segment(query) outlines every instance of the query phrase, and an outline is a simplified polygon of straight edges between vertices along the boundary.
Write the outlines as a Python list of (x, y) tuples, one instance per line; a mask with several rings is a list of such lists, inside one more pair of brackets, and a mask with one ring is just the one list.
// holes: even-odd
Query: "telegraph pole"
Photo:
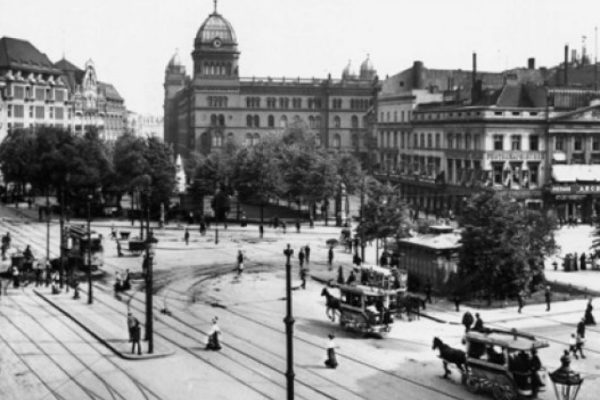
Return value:
[(93, 195), (89, 194), (87, 200), (87, 261), (87, 266), (88, 288), (88, 304), (93, 304), (93, 296), (92, 275), (91, 271), (92, 267), (91, 258), (91, 206), (92, 196)]
[(287, 369), (286, 373), (287, 383), (287, 400), (294, 400), (294, 379), (295, 375), (293, 369), (293, 328), (294, 320), (292, 314), (292, 304), (291, 281), (291, 266), (290, 259), (293, 254), (293, 250), (290, 247), (289, 242), (283, 254), (286, 256), (286, 299), (287, 313), (284, 321), (286, 328), (287, 358)]

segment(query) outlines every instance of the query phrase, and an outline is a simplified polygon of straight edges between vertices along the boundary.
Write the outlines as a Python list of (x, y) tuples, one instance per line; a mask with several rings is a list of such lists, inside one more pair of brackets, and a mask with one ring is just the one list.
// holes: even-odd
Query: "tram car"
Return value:
[(85, 225), (72, 225), (66, 228), (67, 241), (65, 251), (70, 267), (83, 268), (87, 263), (87, 253), (89, 248), (90, 254), (90, 265), (93, 270), (97, 269), (103, 266), (103, 254), (102, 235), (92, 230), (90, 233), (89, 246), (88, 243), (88, 234)]
[(393, 324), (393, 318), (390, 306), (396, 295), (396, 291), (361, 285), (340, 285), (340, 326), (359, 331), (365, 334), (375, 334), (383, 336), (390, 332)]
[(465, 335), (466, 349), (466, 367), (463, 373), (462, 380), (468, 390), (474, 393), (482, 391), (491, 392), (495, 400), (511, 400), (533, 398), (536, 393), (545, 389), (546, 372), (536, 355), (538, 349), (548, 347), (548, 343), (531, 335), (515, 331), (490, 330), (485, 332), (470, 331)]

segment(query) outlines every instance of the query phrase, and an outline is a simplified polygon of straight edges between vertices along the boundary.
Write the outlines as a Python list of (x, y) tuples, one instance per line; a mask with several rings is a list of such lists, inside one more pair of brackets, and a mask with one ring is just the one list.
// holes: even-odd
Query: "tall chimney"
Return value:
[(477, 55), (474, 51), (472, 54), (472, 88), (475, 88), (476, 83), (477, 67)]
[(528, 69), (535, 69), (535, 58), (531, 57), (533, 58), (528, 58)]
[(565, 45), (564, 50), (564, 77), (563, 82), (565, 87), (566, 86), (568, 85), (568, 67), (569, 63), (568, 59), (569, 47), (568, 45)]

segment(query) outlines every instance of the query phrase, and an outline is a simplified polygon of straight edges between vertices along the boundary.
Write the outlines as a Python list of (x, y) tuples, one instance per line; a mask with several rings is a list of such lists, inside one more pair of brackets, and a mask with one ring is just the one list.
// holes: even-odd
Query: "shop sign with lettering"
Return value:
[(589, 194), (600, 194), (600, 184), (585, 184), (581, 185), (554, 185), (550, 187), (550, 192), (553, 194), (582, 194), (580, 195)]
[(494, 151), (488, 152), (487, 157), (492, 161), (530, 161), (528, 160), (535, 161), (542, 160), (542, 153), (538, 151)]

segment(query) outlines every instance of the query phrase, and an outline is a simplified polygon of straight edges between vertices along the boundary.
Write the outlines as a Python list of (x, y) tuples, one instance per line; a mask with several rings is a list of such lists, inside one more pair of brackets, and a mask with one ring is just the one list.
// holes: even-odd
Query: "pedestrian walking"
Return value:
[(332, 267), (332, 263), (334, 258), (333, 246), (330, 246), (328, 252), (328, 263), (329, 269), (330, 271)]
[(517, 294), (518, 309), (518, 313), (521, 313), (524, 306), (524, 302), (523, 295), (522, 291), (519, 291)]
[(579, 352), (582, 358), (586, 358), (583, 354), (582, 349), (583, 344), (582, 342), (583, 338), (578, 337), (574, 332), (569, 339), (569, 352), (571, 352), (572, 353), (574, 358), (577, 359), (579, 358), (577, 354)]
[(472, 328), (473, 331), (482, 332), (484, 332), (484, 324), (482, 319), (481, 318), (479, 313), (476, 313), (475, 316), (475, 323)]
[(220, 341), (219, 336), (221, 335), (221, 331), (217, 323), (219, 318), (215, 316), (212, 321), (212, 325), (210, 330), (208, 336), (206, 347), (207, 350), (212, 350), (217, 351), (221, 349)]
[(137, 344), (138, 355), (141, 355), (141, 346), (140, 342), (141, 336), (141, 328), (138, 320), (136, 319), (135, 318), (135, 322), (131, 332), (132, 346), (131, 354), (135, 354), (135, 349)]
[(349, 285), (353, 284), (356, 280), (356, 275), (354, 269), (352, 269), (347, 279), (346, 284)]
[(190, 244), (189, 243), (189, 239), (190, 235), (188, 230), (189, 229), (185, 228), (184, 239), (186, 245)]
[(298, 257), (299, 263), (300, 268), (302, 268), (304, 264), (305, 256), (304, 249), (301, 247), (298, 253)]
[(551, 305), (551, 298), (552, 294), (551, 293), (550, 287), (548, 284), (545, 289), (544, 295), (546, 304), (546, 311), (550, 311)]
[(310, 261), (310, 254), (311, 250), (309, 245), (307, 244), (304, 249), (305, 255), (305, 260), (308, 265)]
[(300, 287), (303, 289), (306, 289), (306, 281), (308, 273), (308, 269), (305, 267), (301, 267), (300, 270), (300, 275), (301, 283)]
[(335, 337), (331, 332), (328, 336), (329, 340), (327, 344), (327, 358), (324, 363), (326, 367), (334, 369), (337, 368), (338, 364), (336, 356), (336, 348), (338, 348), (334, 340)]
[(585, 318), (583, 318), (578, 322), (576, 330), (577, 335), (582, 336), (580, 337), (585, 338), (585, 333), (586, 327), (585, 322)]
[(462, 323), (465, 327), (465, 333), (469, 332), (474, 321), (473, 315), (468, 311), (466, 311), (463, 315), (462, 319)]
[(592, 313), (593, 309), (592, 303), (592, 299), (590, 298), (586, 307), (586, 310), (584, 315), (584, 319), (585, 325), (596, 325), (595, 319)]
[(245, 258), (243, 253), (242, 250), (238, 250), (237, 261), (237, 269), (238, 275), (241, 275), (244, 269), (244, 258)]
[(580, 269), (582, 270), (586, 270), (586, 255), (583, 251), (580, 257)]
[(296, 228), (296, 233), (300, 233), (301, 229), (301, 225), (299, 220), (296, 220), (295, 226)]
[(341, 285), (342, 283), (343, 285), (345, 281), (344, 277), (343, 268), (341, 264), (338, 269), (338, 272), (337, 283)]
[(123, 256), (122, 247), (120, 242), (117, 238), (116, 242), (117, 244), (117, 253), (118, 257), (122, 257)]
[(36, 263), (35, 272), (35, 286), (38, 287), (43, 285), (43, 269), (41, 261), (39, 261)]
[(73, 288), (74, 292), (73, 295), (73, 299), (77, 300), (78, 299), (80, 298), (79, 289), (79, 281), (75, 278), (74, 277)]
[(359, 252), (355, 252), (354, 256), (353, 257), (353, 264), (357, 265), (355, 266), (360, 266), (362, 262), (362, 260), (358, 253)]
[(458, 312), (460, 311), (461, 296), (459, 294), (455, 294), (454, 297), (455, 311)]
[(20, 286), (20, 272), (17, 266), (16, 265), (12, 267), (12, 274), (13, 284), (13, 288), (19, 288)]
[(426, 297), (425, 302), (430, 302), (428, 303), (432, 304), (431, 294), (432, 290), (432, 286), (431, 281), (428, 277), (425, 286), (425, 291)]
[(262, 239), (264, 235), (264, 226), (261, 224), (259, 224), (259, 237)]
[(283, 234), (286, 234), (287, 228), (285, 221), (281, 221), (281, 225), (280, 223), (282, 230)]
[(127, 318), (127, 322), (129, 338), (129, 342), (132, 342), (133, 340), (133, 330), (136, 324), (136, 319), (132, 314), (131, 312), (128, 312)]

